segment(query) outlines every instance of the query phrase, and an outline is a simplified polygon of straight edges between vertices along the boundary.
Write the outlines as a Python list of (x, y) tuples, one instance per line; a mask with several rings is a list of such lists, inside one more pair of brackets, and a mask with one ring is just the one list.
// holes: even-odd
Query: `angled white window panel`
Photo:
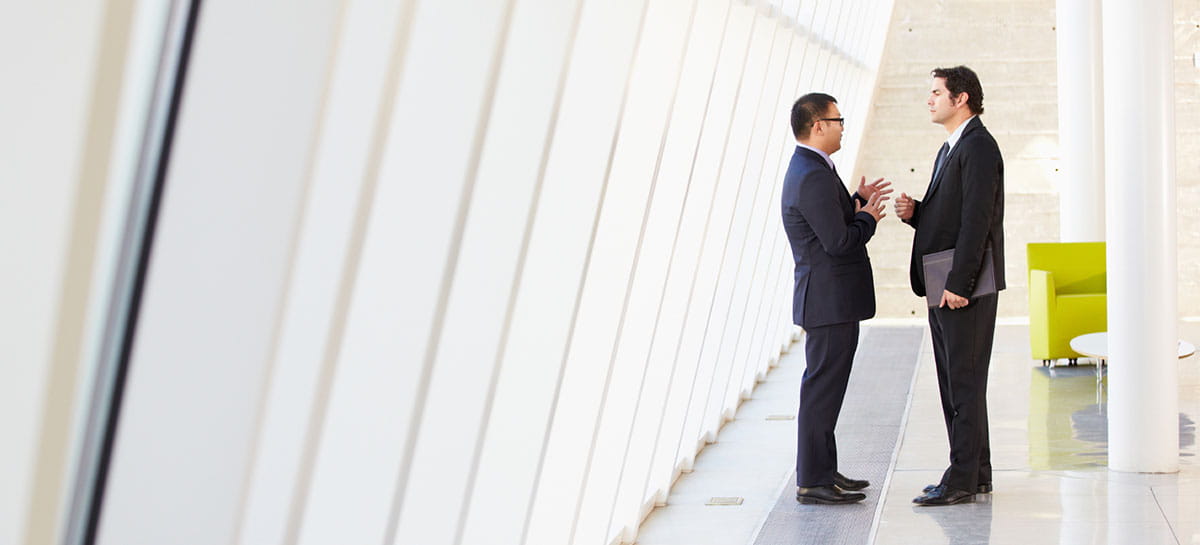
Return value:
[[(775, 240), (775, 248), (773, 252), (774, 266), (769, 269), (780, 275), (767, 295), (773, 298), (767, 335), (769, 340), (767, 350), (775, 351), (775, 343), (786, 336), (789, 340), (792, 329), (792, 282), (794, 265), (778, 211), (778, 205), (783, 178), (796, 146), (791, 130), (789, 117), (781, 121), (780, 133), (790, 136), (782, 141), (774, 154), (769, 153), (767, 161), (774, 161), (773, 177), (778, 185), (770, 205), (773, 212), (768, 222), (768, 238)], [(799, 32), (792, 46), (803, 51), (798, 56), (799, 61), (795, 68), (788, 68), (794, 77), (785, 83), (783, 92), (788, 113), (792, 104), (798, 97), (811, 91), (812, 72), (818, 48), (810, 43), (810, 31)], [(805, 12), (802, 4), (799, 17), (802, 25), (811, 25), (816, 15), (815, 10)], [(788, 86), (792, 89), (789, 95)]]
[(763, 250), (767, 258), (763, 267), (766, 278), (761, 287), (757, 320), (758, 325), (754, 336), (755, 350), (752, 354), (757, 366), (753, 373), (748, 373), (744, 380), (743, 389), (753, 387), (759, 375), (767, 372), (770, 366), (776, 364), (779, 356), (778, 327), (778, 315), (786, 310), (790, 310), (790, 300), (780, 297), (778, 287), (784, 278), (790, 279), (789, 275), (781, 275), (779, 264), (783, 259), (783, 254), (780, 250), (782, 243), (769, 226), (767, 235), (764, 241)]
[(844, 104), (841, 115), (850, 120), (842, 140), (842, 147), (834, 161), (841, 163), (842, 182), (849, 187), (855, 187), (858, 181), (852, 180), (858, 153), (858, 141), (863, 136), (857, 131), (853, 131), (853, 123), (862, 111), (858, 102), (851, 92), (842, 75), (846, 71), (852, 67), (852, 61), (848, 55), (847, 36), (850, 29), (852, 1), (846, 1), (833, 9), (832, 41), (832, 54), (823, 77), (826, 82), (826, 88)]
[[(772, 218), (767, 227), (765, 238), (772, 243), (765, 248), (769, 253), (768, 270), (768, 280), (764, 288), (764, 296), (767, 300), (764, 319), (766, 323), (764, 330), (765, 340), (762, 345), (765, 354), (763, 358), (769, 361), (776, 360), (778, 348), (776, 338), (785, 327), (790, 330), (792, 323), (792, 300), (791, 296), (793, 277), (793, 263), (789, 245), (777, 218)], [(774, 198), (779, 199), (782, 182), (776, 191)]]
[(773, 264), (775, 256), (771, 251), (776, 241), (771, 238), (773, 224), (779, 221), (778, 209), (780, 181), (773, 178), (763, 178), (757, 181), (760, 186), (745, 246), (743, 265), (746, 285), (742, 296), (743, 306), (738, 337), (738, 348), (733, 360), (741, 367), (733, 376), (727, 391), (728, 403), (738, 403), (738, 397), (748, 395), (754, 386), (756, 375), (774, 355), (763, 352), (763, 330), (766, 325), (762, 313), (770, 306), (764, 293), (764, 284), (775, 279)]
[(867, 13), (866, 17), (855, 17), (853, 24), (855, 28), (855, 36), (853, 42), (853, 56), (864, 69), (877, 73), (878, 67), (871, 65), (871, 60), (867, 58), (868, 48), (871, 37), (878, 32), (886, 32), (886, 26), (882, 29), (877, 27), (876, 22), (879, 16), (877, 12), (891, 12), (890, 1), (883, 5), (879, 5), (869, 0), (862, 0), (855, 14)]
[[(623, 488), (620, 506), (637, 502), (673, 479), (672, 466), (678, 435), (677, 426), (669, 422), (671, 415), (680, 420), (686, 404), (695, 367), (693, 362), (681, 362), (676, 356), (699, 249), (699, 243), (711, 203), (713, 180), (711, 176), (694, 177), (700, 141), (705, 130), (721, 130), (705, 124), (716, 75), (716, 65), (722, 45), (728, 37), (726, 32), (730, 3), (723, 0), (699, 0), (680, 79), (678, 92), (659, 172), (659, 182), (653, 207), (663, 210), (652, 214), (651, 222), (660, 221), (660, 216), (676, 217), (676, 223), (665, 228), (671, 231), (670, 261), (664, 279), (655, 332), (647, 357), (650, 368), (670, 368), (673, 375), (656, 430), (651, 462), (639, 481), (633, 481), (627, 493)], [(672, 209), (669, 196), (678, 185), (682, 191), (677, 211)], [(648, 230), (648, 246), (644, 245), (643, 254), (656, 245), (656, 229)], [(654, 490), (646, 489), (653, 475)]]
[[(408, 32), (403, 64), (387, 136), (345, 326), (345, 332), (300, 537), (301, 544), (340, 541), (381, 542), (394, 529), (405, 507), (406, 485), (425, 491), (420, 466), (436, 445), (419, 439), (442, 423), (423, 419), (451, 418), (468, 414), (439, 411), (435, 404), (443, 400), (427, 366), (430, 335), (440, 325), (445, 284), (459, 236), (464, 189), (477, 159), (476, 134), (485, 117), (495, 47), (507, 2), (496, 0), (464, 9), (455, 3), (427, 2), (416, 5)], [(423, 537), (441, 534), (424, 526), (400, 526), (398, 538), (409, 533)], [(462, 494), (462, 488), (448, 483), (442, 492)]]
[[(101, 77), (91, 89), (94, 95), (89, 107), (93, 110), (87, 145), (90, 149), (80, 171), (85, 189), (73, 201), (75, 248), (85, 251), (71, 250), (63, 300), (58, 303), (58, 313), (75, 318), (60, 321), (55, 340), (56, 350), (68, 357), (55, 357), (58, 369), (45, 392), (55, 402), (40, 423), (43, 439), (37, 476), (34, 516), (30, 520), (25, 539), (34, 543), (58, 541), (83, 527), (82, 509), (91, 491), (77, 485), (79, 476), (94, 474), (98, 445), (87, 440), (102, 433), (98, 411), (115, 362), (110, 349), (115, 343), (110, 334), (126, 316), (118, 312), (128, 300), (127, 291), (113, 286), (131, 286), (132, 278), (117, 276), (133, 256), (126, 253), (139, 233), (127, 232), (130, 221), (145, 212), (132, 203), (139, 188), (149, 188), (150, 174), (139, 169), (158, 160), (152, 151), (160, 142), (161, 131), (166, 122), (165, 105), (168, 89), (156, 80), (174, 72), (163, 58), (178, 59), (166, 43), (180, 37), (170, 31), (171, 4), (142, 2), (120, 16), (108, 15), (100, 44), (82, 42), (77, 45), (92, 53)], [(54, 142), (44, 150), (59, 155), (69, 148), (62, 143), (69, 139), (65, 132), (56, 134)], [(27, 107), (32, 103), (16, 100), (44, 122), (45, 109)], [(42, 27), (19, 18), (29, 29)], [(56, 30), (70, 32), (68, 26), (55, 24)], [(72, 330), (80, 333), (78, 345), (72, 338)], [(48, 51), (26, 43), (27, 50)], [(88, 33), (73, 37), (87, 41)]]
[(733, 364), (730, 352), (734, 343), (727, 324), (737, 272), (736, 268), (755, 184), (746, 182), (743, 176), (752, 135), (760, 108), (764, 82), (778, 28), (771, 19), (756, 13), (756, 23), (735, 108), (729, 138), (723, 152), (724, 158), (718, 182), (718, 200), (730, 206), (719, 209), (723, 214), (713, 216), (705, 251), (711, 250), (717, 274), (714, 290), (705, 294), (711, 300), (701, 361), (714, 361), (714, 376), (708, 385), (701, 434), (713, 435), (720, 428), (722, 416), (729, 407), (723, 405), (724, 392)]
[[(863, 132), (866, 127), (866, 117), (870, 111), (870, 105), (863, 102), (870, 100), (871, 91), (861, 82), (867, 78), (860, 74), (855, 74), (853, 79), (849, 81), (843, 94), (847, 98), (838, 100), (846, 102), (849, 112), (843, 111), (846, 121), (843, 141), (843, 150), (838, 153), (845, 156), (842, 160), (846, 162), (846, 172), (850, 172), (865, 175), (871, 180), (882, 176), (887, 173), (858, 172), (856, 165), (860, 163), (862, 154)], [(852, 188), (857, 188), (859, 177), (852, 176), (844, 181)], [(873, 86), (874, 79), (869, 80)], [(853, 72), (859, 72), (856, 68)]]
[(807, 34), (802, 36), (805, 49), (804, 59), (800, 69), (800, 74), (798, 84), (798, 89), (794, 99), (798, 99), (799, 97), (812, 92), (821, 92), (814, 80), (816, 69), (821, 52), (820, 44), (814, 40), (811, 34)]
[(818, 10), (818, 2), (814, 0), (801, 0), (799, 7), (799, 11), (796, 17), (797, 25), (797, 31), (802, 37), (811, 36), (814, 32), (816, 18)]
[(0, 65), (5, 67), (5, 99), (0, 105), (0, 186), (0, 225), (4, 238), (4, 267), (0, 269), (0, 297), (6, 309), (0, 313), (0, 344), (4, 349), (0, 387), (0, 426), (4, 431), (6, 449), (0, 450), (0, 543), (21, 543), (37, 515), (33, 501), (43, 483), (36, 478), (42, 427), (52, 415), (43, 413), (53, 389), (58, 335), (67, 317), (58, 314), (65, 302), (71, 255), (78, 254), (72, 235), (76, 199), (86, 199), (84, 180), (107, 182), (103, 172), (83, 172), (89, 150), (89, 123), (93, 106), (107, 106), (101, 97), (93, 97), (98, 71), (105, 69), (96, 60), (96, 48), (105, 34), (103, 6), (94, 2), (10, 3), (0, 24)]
[[(751, 269), (755, 272), (752, 288), (748, 297), (745, 319), (747, 330), (745, 334), (747, 339), (745, 351), (740, 351), (739, 358), (746, 362), (740, 382), (734, 389), (739, 394), (750, 392), (759, 374), (776, 355), (765, 349), (768, 344), (774, 345), (774, 341), (767, 343), (765, 334), (769, 322), (768, 313), (777, 301), (773, 300), (773, 288), (778, 278), (776, 263), (778, 255), (778, 238), (773, 236), (773, 224), (779, 221), (778, 214), (764, 214), (757, 228), (757, 239), (752, 250), (756, 259)], [(781, 182), (762, 181), (772, 185), (761, 206), (774, 212), (776, 207), (771, 205), (779, 201)]]
[(809, 87), (814, 91), (829, 93), (831, 90), (824, 78), (829, 62), (831, 42), (830, 33), (830, 27), (836, 14), (835, 5), (831, 2), (821, 2), (814, 13), (813, 32), (808, 39), (813, 48), (815, 62), (811, 76)]
[[(481, 311), (492, 313), (453, 328), (459, 337), (483, 334), (488, 342), (461, 340), (475, 348), (469, 356), (498, 364), (493, 400), (484, 429), (474, 485), (464, 514), (462, 543), (520, 543), (536, 478), (539, 459), (562, 357), (508, 358), (501, 333), (520, 326), (512, 319), (512, 306), (521, 269), (532, 208), (537, 201), (551, 123), (557, 114), (571, 38), (578, 20), (580, 1), (530, 0), (516, 2), (502, 60), (501, 70), (464, 237), (462, 274), (472, 274), (470, 291), (493, 290), (499, 293), (477, 295), (492, 304)], [(456, 294), (452, 292), (451, 309), (455, 309)]]
[(827, 70), (831, 55), (828, 49), (822, 44), (814, 44), (815, 54), (815, 63), (812, 72), (810, 73), (811, 79), (810, 88), (816, 91), (828, 93), (832, 92), (824, 79), (824, 75)]
[[(288, 7), (289, 18), (278, 18), (279, 6), (208, 2), (192, 51), (185, 100), (180, 114), (147, 283), (121, 411), (120, 430), (113, 453), (98, 543), (111, 544), (172, 542), (182, 535), (198, 543), (233, 543), (242, 501), (270, 355), (276, 339), (277, 321), (310, 164), (305, 159), (313, 149), (336, 17), (336, 6), (321, 4)], [(279, 58), (319, 60), (280, 64)]]
[(781, 231), (778, 206), (783, 174), (794, 150), (795, 144), (790, 125), (790, 109), (796, 97), (806, 50), (802, 35), (793, 34), (787, 66), (779, 85), (774, 117), (768, 121), (769, 129), (767, 141), (761, 157), (762, 167), (760, 182), (770, 186), (764, 201), (756, 206), (755, 211), (759, 216), (758, 238), (760, 242), (754, 250), (756, 263), (750, 268), (756, 278), (752, 294), (748, 299), (747, 320), (752, 335), (747, 355), (738, 357), (746, 363), (739, 392), (751, 387), (758, 372), (777, 356), (774, 338), (766, 332), (772, 325), (770, 311), (778, 307), (773, 288), (778, 281), (777, 266)]
[(752, 138), (744, 175), (749, 178), (773, 177), (776, 164), (772, 157), (777, 156), (782, 142), (791, 142), (790, 115), (791, 106), (796, 97), (792, 97), (804, 54), (800, 38), (783, 25), (783, 21), (775, 21), (780, 26), (776, 38), (776, 50), (772, 55), (772, 61), (762, 93), (755, 133)]
[[(452, 216), (483, 207), (505, 207), (498, 218), (482, 215), (482, 225), (465, 216), (457, 220), (471, 225), (470, 238), (449, 241), (451, 256), (444, 290), (450, 290), (427, 357), (431, 370), (429, 388), (414, 437), (413, 455), (398, 491), (400, 514), (394, 543), (453, 544), (458, 538), (460, 519), (471, 484), (481, 428), (486, 421), (495, 371), (495, 359), (481, 356), (493, 350), (498, 341), (511, 287), (502, 271), (513, 269), (517, 252), (501, 252), (504, 243), (519, 249), (520, 237), (489, 239), (490, 235), (503, 236), (503, 229), (491, 230), (488, 221), (509, 225), (517, 235), (522, 231), (530, 195), (516, 192), (492, 201), (478, 200), (497, 195), (493, 186), (480, 195), (474, 193), (479, 172), (468, 165), (457, 211), (448, 209), (438, 211)], [(429, 9), (431, 31), (429, 51), (414, 46), (413, 53), (429, 55), (429, 80), (449, 71), (446, 64), (464, 73), (450, 82), (433, 83), (422, 96), (412, 96), (414, 109), (425, 109), (436, 103), (451, 111), (465, 104), (478, 104), (477, 120), (445, 134), (448, 144), (463, 140), (483, 142), (490, 119), (502, 45), (506, 42), (512, 0), (497, 0), (490, 2), (437, 3)], [(413, 187), (428, 184), (442, 160), (435, 160), (423, 174), (410, 178)], [(472, 166), (480, 161), (478, 144), (466, 156), (445, 158)], [(445, 91), (446, 85), (479, 86), (478, 90), (460, 97)], [(411, 147), (429, 137), (413, 130)], [(427, 221), (411, 224), (410, 236), (418, 234)], [(493, 259), (500, 276), (488, 283)], [(411, 214), (427, 205), (408, 200)], [(420, 73), (414, 63), (407, 72), (416, 78)]]
[[(644, 11), (644, 2), (638, 0), (614, 2), (586, 2), (574, 44), (568, 76), (533, 230), (505, 358), (560, 361), (582, 327), (576, 324), (576, 303), (590, 255), (598, 209), (606, 183), (634, 51)], [(562, 375), (526, 536), (527, 543), (567, 543), (574, 522), (583, 465), (600, 401), (599, 396), (607, 365), (598, 369), (566, 366)]]
[(864, 46), (867, 42), (867, 37), (876, 30), (873, 25), (874, 16), (867, 14), (869, 10), (877, 10), (882, 8), (876, 6), (869, 0), (855, 0), (848, 23), (850, 27), (847, 42), (847, 53), (854, 65), (860, 69), (866, 69), (866, 61), (864, 53)]
[(767, 202), (774, 185), (773, 180), (766, 180), (761, 175), (767, 148), (774, 149), (774, 120), (779, 118), (779, 92), (784, 76), (785, 65), (790, 59), (792, 34), (775, 19), (768, 23), (775, 28), (775, 38), (765, 79), (755, 111), (752, 131), (742, 173), (742, 197), (747, 206), (739, 223), (743, 224), (741, 235), (731, 238), (729, 245), (732, 274), (732, 294), (729, 311), (724, 325), (725, 341), (721, 350), (730, 360), (730, 372), (723, 389), (724, 393), (723, 408), (735, 410), (740, 401), (740, 382), (746, 368), (752, 368), (757, 364), (748, 359), (749, 339), (755, 323), (747, 319), (754, 279), (762, 274), (756, 267), (756, 257), (764, 219), (772, 208)]
[(778, 3), (780, 11), (790, 22), (787, 24), (795, 26), (794, 25), (802, 9), (801, 3), (810, 3), (808, 2), (802, 2), (802, 0), (783, 0)]
[[(707, 387), (712, 375), (712, 365), (701, 361), (700, 352), (705, 334), (719, 251), (708, 251), (708, 241), (718, 236), (717, 217), (726, 216), (732, 203), (722, 199), (718, 184), (721, 157), (729, 134), (734, 106), (755, 20), (753, 9), (736, 3), (731, 3), (722, 46), (695, 162), (691, 176), (691, 187), (677, 250), (692, 266), (687, 268), (677, 267), (679, 287), (686, 287), (682, 320), (678, 321), (682, 328), (677, 346), (664, 346), (686, 368), (693, 379), (688, 385), (686, 394), (681, 393), (678, 409), (685, 417), (678, 428), (664, 431), (674, 451), (671, 457), (671, 465), (682, 459), (691, 460), (696, 452), (697, 433), (688, 433), (689, 423), (697, 421), (703, 409)], [(701, 197), (694, 208), (690, 197), (695, 193)], [(674, 285), (677, 280), (669, 280), (668, 285)]]
[(842, 15), (841, 24), (842, 28), (840, 33), (839, 42), (841, 55), (847, 64), (837, 73), (837, 83), (844, 88), (848, 87), (847, 82), (847, 73), (862, 66), (861, 60), (856, 55), (857, 38), (861, 35), (860, 30), (863, 25), (860, 18), (862, 0), (851, 0), (845, 8), (846, 12)]
[[(679, 234), (680, 219), (689, 188), (689, 173), (703, 119), (704, 103), (709, 88), (719, 42), (710, 44), (723, 28), (725, 5), (705, 0), (698, 2), (683, 2), (686, 16), (691, 28), (687, 38), (687, 50), (673, 87), (671, 121), (663, 140), (664, 146), (656, 180), (626, 318), (616, 356), (616, 365), (637, 364), (645, 367), (642, 389), (636, 399), (631, 430), (619, 475), (610, 485), (614, 488), (608, 537), (623, 531), (623, 541), (632, 542), (647, 498), (645, 485), (661, 427), (664, 405), (676, 366), (673, 358), (651, 359), (651, 346), (662, 337), (678, 338), (665, 332), (679, 329), (661, 321), (667, 279)], [(678, 22), (660, 21), (653, 28), (670, 26)], [(586, 503), (582, 513), (589, 513)], [(621, 398), (610, 395), (610, 400)]]
[[(846, 34), (849, 28), (849, 24), (851, 17), (851, 10), (854, 0), (848, 0), (838, 3), (833, 9), (830, 31), (830, 41), (838, 55), (844, 57), (848, 57), (847, 40)], [(831, 79), (834, 74), (830, 74)]]
[(816, 38), (826, 42), (830, 41), (830, 27), (832, 23), (831, 15), (836, 11), (836, 7), (842, 2), (821, 1), (816, 3), (815, 10), (816, 16), (814, 19), (812, 27)]
[(346, 4), (337, 36), (339, 41), (327, 93), (321, 135), (314, 151), (313, 170), (288, 287), (279, 341), (275, 355), (251, 480), (248, 488), (240, 538), (242, 544), (281, 543), (287, 539), (294, 498), (304, 490), (312, 444), (322, 416), (319, 412), (332, 366), (328, 352), (337, 319), (344, 316), (337, 306), (349, 284), (344, 276), (347, 260), (358, 259), (351, 252), (351, 239), (357, 216), (364, 214), (363, 185), (368, 169), (369, 151), (379, 144), (376, 138), (387, 79), (402, 3), (357, 0)]
[(838, 8), (837, 24), (835, 32), (835, 50), (840, 62), (833, 67), (828, 76), (831, 88), (842, 94), (846, 94), (844, 73), (852, 67), (854, 62), (852, 56), (850, 38), (852, 27), (850, 23), (852, 18), (852, 10), (855, 0), (847, 0)]
[(574, 534), (576, 544), (610, 540), (610, 515), (626, 459), (635, 410), (643, 393), (646, 373), (646, 352), (653, 329), (654, 309), (636, 312), (630, 307), (640, 302), (656, 305), (659, 287), (634, 294), (635, 275), (660, 274), (665, 268), (641, 252), (652, 195), (657, 188), (656, 172), (679, 75), (694, 0), (673, 0), (648, 3), (628, 89), (628, 97), (596, 233), (596, 239), (584, 287), (576, 333), (568, 359), (568, 369), (579, 365), (611, 368), (588, 454), (585, 480)]
[(778, 343), (777, 347), (780, 353), (790, 350), (792, 346), (794, 333), (799, 328), (793, 324), (791, 303), (794, 286), (791, 280), (793, 268), (790, 249), (786, 245), (780, 244), (783, 248), (780, 252), (781, 256), (779, 269), (780, 279), (775, 286), (774, 292), (779, 300), (779, 304), (773, 314), (773, 327), (769, 334), (774, 341)]

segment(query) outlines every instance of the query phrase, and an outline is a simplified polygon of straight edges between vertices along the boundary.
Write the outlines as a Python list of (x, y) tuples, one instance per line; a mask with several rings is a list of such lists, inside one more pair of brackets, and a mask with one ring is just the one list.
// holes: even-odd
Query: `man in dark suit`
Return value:
[(851, 479), (838, 472), (834, 431), (848, 382), (859, 333), (859, 321), (873, 316), (875, 312), (872, 272), (865, 245), (883, 216), (890, 183), (879, 179), (867, 184), (864, 176), (856, 193), (852, 197), (837, 173), (829, 156), (840, 149), (844, 123), (834, 97), (816, 92), (799, 98), (792, 108), (791, 125), (798, 144), (787, 171), (782, 192), (782, 218), (795, 261), (795, 283), (792, 321), (805, 329), (807, 366), (802, 381), (798, 419), (797, 498), (801, 503), (841, 504), (859, 502), (867, 496), (855, 491), (868, 487), (868, 481)]
[(975, 494), (992, 492), (992, 478), (986, 404), (986, 386), (997, 311), (998, 293), (971, 297), (987, 251), (990, 247), (997, 291), (1004, 289), (1003, 211), (1004, 207), (1003, 162), (998, 145), (977, 116), (983, 113), (983, 93), (976, 73), (964, 66), (934, 69), (928, 106), (933, 122), (942, 125), (950, 135), (935, 159), (934, 172), (923, 202), (902, 193), (894, 205), (898, 218), (916, 229), (910, 265), (910, 279), (914, 294), (926, 297), (922, 255), (954, 248), (953, 262), (937, 307), (928, 309), (942, 407), (950, 444), (950, 465), (938, 483), (927, 487), (913, 502), (919, 505), (948, 505), (972, 500)]

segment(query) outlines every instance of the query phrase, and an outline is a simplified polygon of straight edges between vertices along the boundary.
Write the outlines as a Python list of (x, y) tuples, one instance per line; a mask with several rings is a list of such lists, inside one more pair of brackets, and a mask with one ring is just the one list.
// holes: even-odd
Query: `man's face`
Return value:
[(960, 107), (965, 106), (965, 101), (963, 95), (958, 97), (963, 104), (956, 104), (956, 101), (951, 98), (951, 94), (945, 84), (945, 78), (933, 78), (929, 97), (927, 101), (931, 117), (931, 121), (936, 124), (944, 124), (952, 118)]
[(821, 133), (823, 143), (828, 149), (827, 153), (831, 154), (841, 149), (841, 142), (844, 131), (844, 121), (833, 121), (843, 117), (836, 103), (831, 103), (827, 111), (815, 124), (814, 130), (819, 129)]

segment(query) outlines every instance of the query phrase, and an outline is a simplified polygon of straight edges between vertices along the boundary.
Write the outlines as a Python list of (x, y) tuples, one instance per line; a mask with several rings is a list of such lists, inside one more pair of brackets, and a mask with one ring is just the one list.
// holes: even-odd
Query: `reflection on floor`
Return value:
[(1030, 395), (1028, 423), (1029, 465), (1032, 470), (1102, 468), (1106, 467), (1107, 424), (1103, 384), (1097, 386), (1093, 365), (1084, 364), (1079, 366), (1050, 368), (1030, 367)]
[[(1107, 404), (1105, 383), (1095, 381), (1094, 363), (1080, 366), (1051, 368), (1037, 367), (1031, 368), (1029, 420), (1029, 467), (1034, 470), (1058, 470), (1096, 468), (1107, 468)], [(1195, 444), (1195, 423), (1186, 413), (1180, 412), (1179, 417), (1180, 457), (1189, 457), (1195, 454), (1188, 448)]]
[[(1079, 366), (1047, 369), (1029, 358), (1026, 326), (1014, 325), (997, 327), (995, 351), (989, 373), (989, 420), (993, 458), (995, 493), (977, 496), (974, 503), (934, 508), (915, 507), (911, 502), (923, 486), (937, 481), (947, 462), (947, 443), (927, 334), (922, 349), (906, 420), (887, 482), (875, 483), (866, 492), (878, 508), (870, 544), (1039, 544), (1043, 543), (1163, 544), (1200, 543), (1200, 463), (1196, 457), (1195, 420), (1200, 415), (1200, 356), (1179, 360), (1180, 471), (1174, 474), (1121, 473), (1107, 470), (1106, 378), (1098, 386), (1092, 360), (1082, 360)], [(642, 530), (651, 529), (639, 545), (749, 544), (756, 539), (755, 520), (761, 526), (763, 507), (794, 492), (780, 476), (789, 475), (791, 459), (779, 450), (778, 428), (766, 432), (772, 434), (780, 453), (762, 470), (779, 484), (773, 498), (754, 498), (772, 487), (758, 485), (758, 492), (747, 490), (747, 505), (758, 506), (754, 512), (719, 507), (689, 520), (687, 536), (676, 539), (667, 527), (656, 523), (656, 514), (651, 514)], [(697, 460), (697, 471), (686, 477), (688, 490), (705, 490), (704, 453)], [(1180, 337), (1194, 342), (1200, 338), (1200, 322), (1185, 322), (1180, 324)], [(740, 523), (750, 528), (738, 533), (738, 539), (714, 529)], [(727, 480), (720, 487), (721, 495), (739, 495), (737, 483)], [(777, 371), (796, 379), (795, 361)], [(872, 430), (838, 429), (839, 434), (866, 433)], [(659, 523), (672, 520), (669, 511), (657, 520)], [(783, 384), (776, 383), (775, 395), (781, 398)], [(805, 528), (795, 527), (794, 536), (804, 536)], [(840, 506), (828, 506), (832, 519)], [(667, 508), (677, 504), (673, 494)]]
[[(1139, 474), (1112, 472), (1107, 469), (1107, 423), (1105, 390), (1107, 377), (1097, 386), (1094, 362), (1083, 359), (1078, 367), (1044, 368), (1028, 358), (1027, 328), (1020, 326), (999, 327), (988, 382), (995, 493), (977, 496), (974, 504), (935, 508), (919, 508), (910, 503), (921, 487), (939, 478), (948, 454), (931, 360), (919, 370), (908, 424), (877, 529), (875, 544), (937, 543), (978, 544), (1102, 543), (1113, 544), (1200, 543), (1200, 466), (1195, 463), (1195, 415), (1200, 414), (1200, 359), (1179, 360), (1181, 472), (1174, 474)], [(1185, 338), (1200, 338), (1196, 324), (1181, 324), (1180, 335)]]

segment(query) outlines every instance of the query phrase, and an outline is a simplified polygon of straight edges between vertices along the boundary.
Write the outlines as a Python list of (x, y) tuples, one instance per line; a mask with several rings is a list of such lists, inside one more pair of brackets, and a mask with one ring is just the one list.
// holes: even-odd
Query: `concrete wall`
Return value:
[[(856, 175), (890, 177), (898, 190), (920, 197), (927, 187), (936, 151), (947, 135), (941, 127), (930, 123), (925, 105), (931, 68), (967, 64), (979, 74), (985, 95), (983, 120), (997, 140), (1004, 155), (1006, 170), (1006, 216), (1005, 223), (1008, 290), (1001, 297), (1000, 316), (1021, 317), (1027, 314), (1025, 243), (1058, 240), (1060, 195), (1057, 190), (1058, 177), (1055, 9), (1053, 0), (992, 2), (968, 0), (921, 1), (897, 0), (890, 28), (872, 113)], [(1200, 69), (1192, 66), (1192, 54), (1200, 48), (1200, 2), (1193, 0), (1176, 0), (1177, 174), (1179, 221), (1179, 307), (1181, 316), (1200, 316), (1200, 277), (1194, 269), (1200, 258), (1200, 214), (1196, 205), (1200, 200)], [(910, 292), (907, 270), (912, 231), (897, 221), (884, 221), (870, 247), (875, 268), (880, 317), (924, 316), (923, 302)]]

